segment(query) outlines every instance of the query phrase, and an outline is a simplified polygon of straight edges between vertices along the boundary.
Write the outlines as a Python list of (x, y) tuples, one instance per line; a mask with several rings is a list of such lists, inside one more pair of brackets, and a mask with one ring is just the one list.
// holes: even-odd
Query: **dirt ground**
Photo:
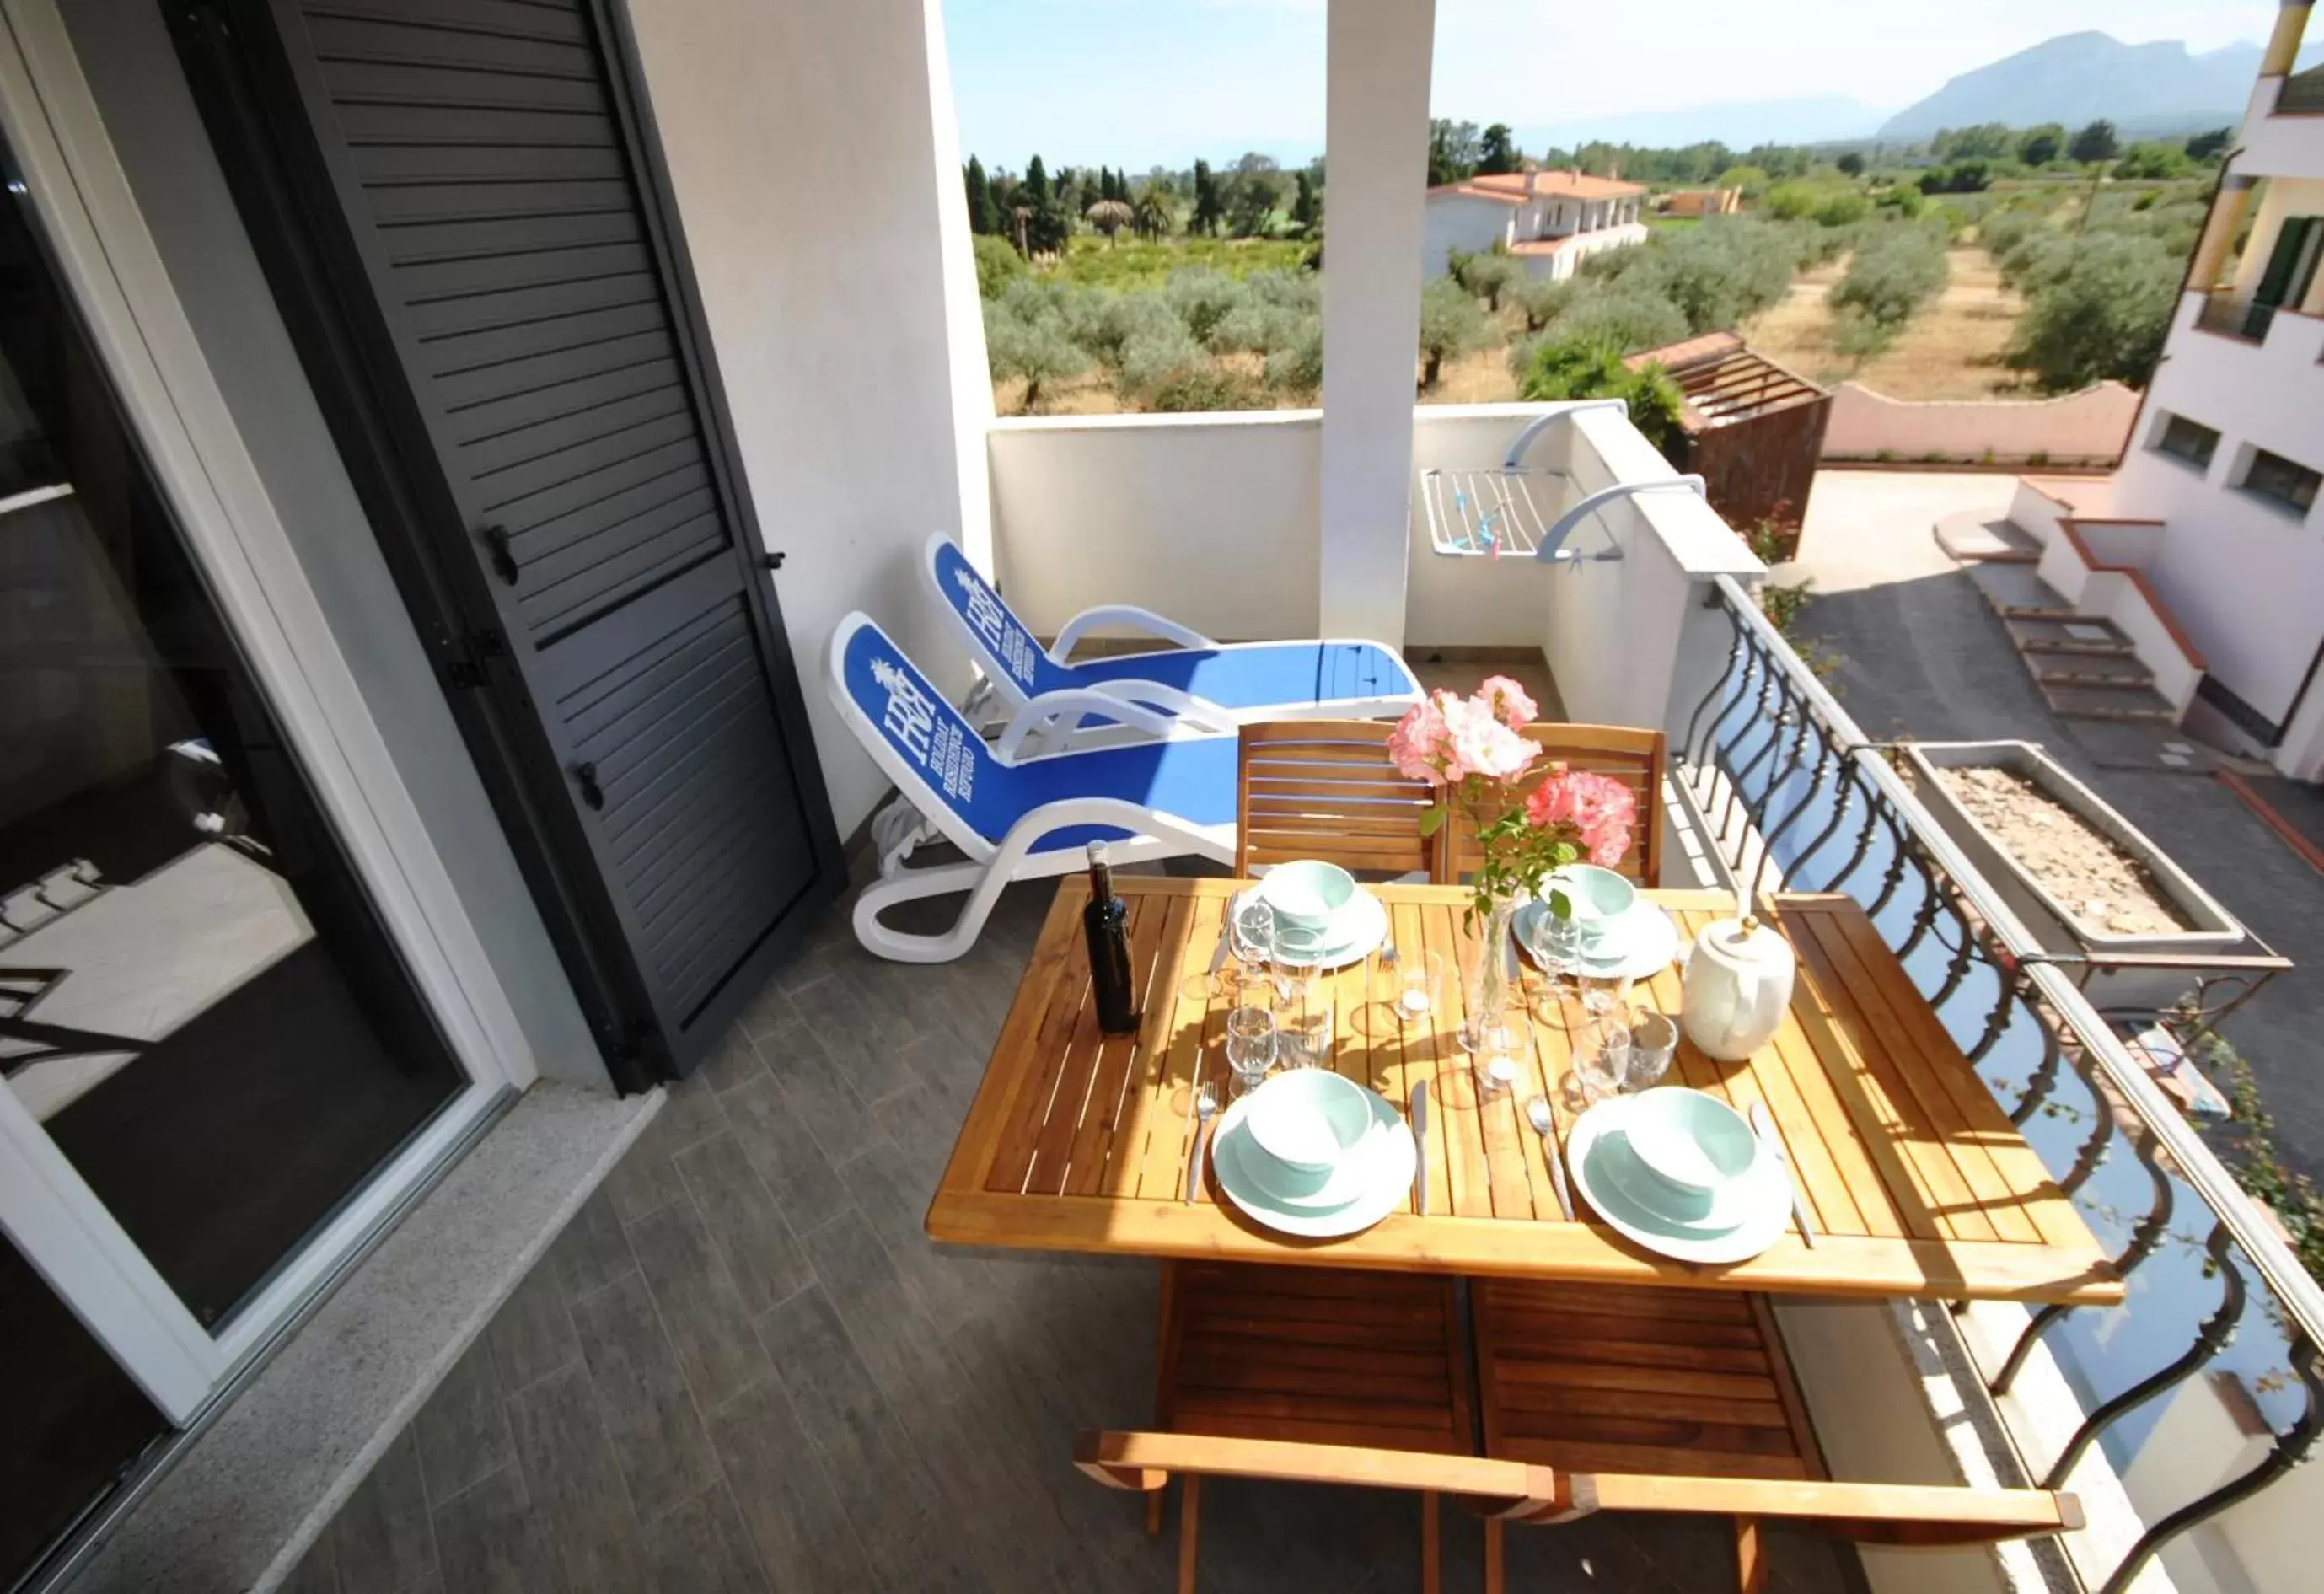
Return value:
[(2019, 396), (2017, 373), (1998, 364), (2024, 301), (2002, 285), (1991, 257), (1981, 248), (1971, 246), (1950, 249), (1947, 288), (1912, 318), (1887, 349), (1857, 367), (1830, 346), (1827, 294), (1844, 272), (1845, 262), (1829, 263), (1797, 277), (1787, 299), (1746, 327), (1746, 336), (1752, 347), (1819, 382), (1853, 379), (1888, 397), (1903, 400), (1938, 400)]

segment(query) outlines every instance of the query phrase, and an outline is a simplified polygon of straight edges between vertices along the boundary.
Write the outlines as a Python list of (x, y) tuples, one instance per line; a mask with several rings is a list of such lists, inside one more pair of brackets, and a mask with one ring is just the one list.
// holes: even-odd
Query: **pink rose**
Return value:
[(1589, 771), (1571, 771), (1561, 766), (1527, 797), (1526, 808), (1527, 823), (1538, 827), (1571, 828), (1591, 861), (1604, 867), (1616, 867), (1629, 849), (1637, 820), (1636, 797), (1623, 784), (1607, 776)]
[(1493, 676), (1482, 681), (1476, 696), (1494, 716), (1512, 730), (1521, 730), (1537, 714), (1537, 705), (1518, 683), (1505, 676)]
[(1537, 747), (1498, 718), (1481, 696), (1467, 701), (1453, 700), (1443, 706), (1443, 719), (1449, 732), (1456, 761), (1466, 771), (1500, 781), (1512, 780), (1527, 768), (1538, 752)]
[(1450, 738), (1443, 707), (1433, 698), (1408, 710), (1391, 733), (1388, 744), (1388, 757), (1398, 771), (1408, 778), (1441, 785), (1459, 777), (1448, 771), (1446, 760), (1450, 753)]

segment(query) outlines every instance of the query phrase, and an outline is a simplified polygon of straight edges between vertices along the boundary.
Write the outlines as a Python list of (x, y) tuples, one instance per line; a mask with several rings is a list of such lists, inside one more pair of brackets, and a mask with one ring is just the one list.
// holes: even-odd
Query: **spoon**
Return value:
[(1208, 1080), (1198, 1084), (1194, 1103), (1198, 1120), (1196, 1139), (1194, 1147), (1185, 1202), (1190, 1205), (1195, 1202), (1202, 1183), (1207, 1129), (1218, 1110), (1217, 1094), (1213, 1086)]
[(1537, 1095), (1527, 1101), (1526, 1110), (1528, 1120), (1541, 1137), (1562, 1216), (1568, 1221), (1574, 1221), (1574, 1211), (1567, 1176), (1550, 1106), (1545, 1096)]

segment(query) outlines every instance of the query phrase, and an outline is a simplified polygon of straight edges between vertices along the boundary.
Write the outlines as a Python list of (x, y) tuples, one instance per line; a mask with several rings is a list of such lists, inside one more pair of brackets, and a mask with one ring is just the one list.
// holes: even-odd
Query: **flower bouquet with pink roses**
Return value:
[[(1388, 755), (1399, 772), (1438, 788), (1440, 797), (1423, 820), (1424, 834), (1437, 834), (1451, 817), (1455, 802), (1475, 821), (1482, 860), (1473, 880), (1476, 913), (1533, 896), (1552, 871), (1584, 860), (1607, 867), (1617, 866), (1629, 847), (1637, 819), (1636, 797), (1624, 785), (1609, 777), (1552, 762), (1547, 777), (1520, 797), (1520, 785), (1543, 750), (1521, 733), (1538, 713), (1536, 704), (1514, 680), (1498, 676), (1487, 678), (1469, 699), (1441, 690), (1406, 714), (1389, 736)], [(1571, 917), (1571, 906), (1562, 891), (1552, 891), (1548, 906), (1558, 917)]]

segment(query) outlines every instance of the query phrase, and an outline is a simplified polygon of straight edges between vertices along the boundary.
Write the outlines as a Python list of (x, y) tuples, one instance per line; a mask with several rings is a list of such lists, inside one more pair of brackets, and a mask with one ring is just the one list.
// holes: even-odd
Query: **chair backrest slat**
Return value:
[(1435, 845), (1422, 831), (1422, 817), (1435, 802), (1434, 788), (1397, 773), (1386, 756), (1390, 721), (1305, 721), (1248, 723), (1240, 729), (1238, 776), (1238, 874), (1295, 859), (1317, 858), (1360, 872), (1393, 875), (1433, 871)]
[[(1662, 732), (1631, 727), (1537, 722), (1523, 733), (1545, 750), (1518, 786), (1528, 794), (1556, 765), (1608, 775), (1628, 787), (1637, 802), (1638, 820), (1630, 848), (1618, 866), (1620, 871), (1649, 888), (1661, 884), (1661, 797), (1667, 760), (1666, 741)], [(1474, 871), (1480, 861), (1475, 816), (1455, 812), (1445, 827), (1437, 879), (1445, 883), (1459, 883)]]

